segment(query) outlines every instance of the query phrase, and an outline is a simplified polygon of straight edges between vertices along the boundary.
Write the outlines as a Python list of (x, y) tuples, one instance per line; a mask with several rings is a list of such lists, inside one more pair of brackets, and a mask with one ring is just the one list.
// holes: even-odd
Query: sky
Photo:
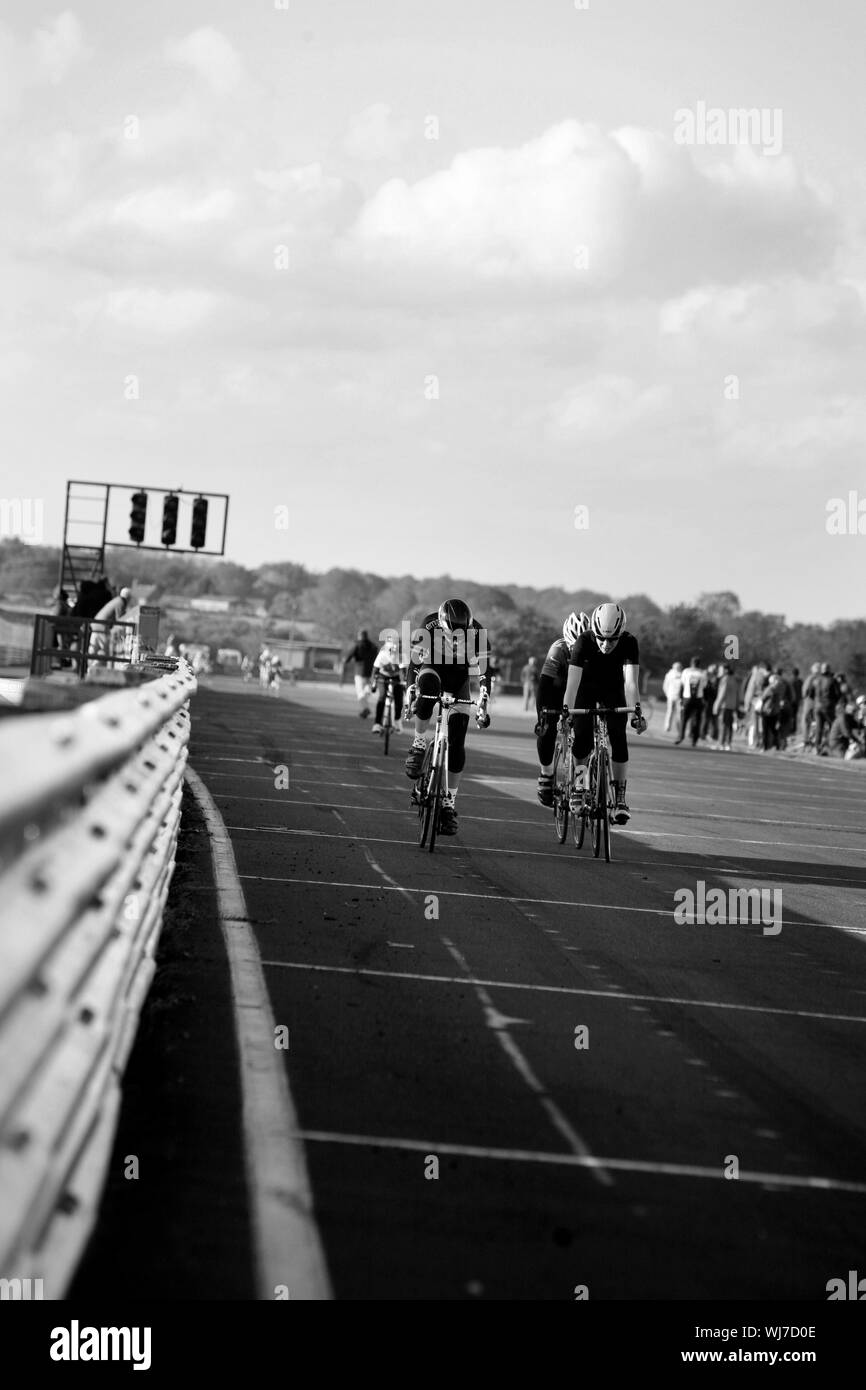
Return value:
[(801, 0), (436, 0), (153, 0), (141, 7), (91, 0), (66, 11), (6, 0), (0, 23), (0, 163), (5, 198), (0, 234), (0, 502), (38, 500), (44, 544), (61, 543), (66, 479), (230, 493), (226, 555), (247, 566), (288, 559), (320, 572), (337, 565), (388, 574), (450, 574), (485, 582), (646, 593), (663, 605), (732, 589), (746, 606), (818, 623), (866, 614), (866, 374), (865, 11), (852, 0), (819, 7)]

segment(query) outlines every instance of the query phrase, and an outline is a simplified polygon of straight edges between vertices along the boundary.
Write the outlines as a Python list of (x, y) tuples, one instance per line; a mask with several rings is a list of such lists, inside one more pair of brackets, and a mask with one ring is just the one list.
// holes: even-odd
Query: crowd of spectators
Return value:
[(768, 661), (758, 661), (745, 676), (737, 672), (733, 664), (711, 664), (706, 667), (697, 655), (684, 670), (682, 662), (674, 662), (664, 678), (663, 689), (666, 702), (665, 731), (675, 731), (677, 745), (687, 740), (695, 747), (700, 741), (713, 748), (731, 752), (735, 734), (743, 737), (749, 748), (769, 753), (795, 746), (819, 755), (851, 759), (866, 756), (866, 693), (856, 693), (844, 673), (832, 671), (828, 663), (814, 663), (804, 680), (797, 668), (772, 667)]

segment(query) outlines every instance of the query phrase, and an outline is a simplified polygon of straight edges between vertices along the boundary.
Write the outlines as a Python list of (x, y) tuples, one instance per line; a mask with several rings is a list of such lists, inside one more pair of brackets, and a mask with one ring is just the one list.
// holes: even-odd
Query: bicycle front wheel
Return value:
[(589, 767), (589, 791), (591, 826), (591, 839), (594, 858), (598, 858), (601, 850), (601, 814), (600, 806), (603, 790), (601, 783), (603, 776), (598, 758), (593, 755)]
[(431, 774), (429, 801), (429, 838), (428, 849), (431, 854), (434, 850), (439, 824), (439, 818), (442, 800), (442, 778), (444, 754), (440, 754), (440, 759), (435, 765)]
[(610, 817), (609, 812), (610, 789), (611, 781), (607, 758), (602, 761), (602, 776), (600, 784), (601, 795), (599, 808), (601, 829), (606, 863), (611, 861)]
[(569, 813), (569, 794), (570, 790), (568, 773), (567, 760), (563, 755), (562, 747), (557, 745), (555, 753), (553, 769), (553, 803), (555, 832), (560, 845), (566, 841)]
[(419, 847), (423, 849), (426, 843), (430, 825), (430, 813), (429, 798), (433, 757), (433, 748), (432, 744), (427, 747), (418, 781), (416, 785), (417, 789), (419, 824)]
[(391, 706), (389, 702), (385, 707), (383, 726), (383, 752), (385, 756), (388, 756), (391, 731), (392, 727), (391, 710)]

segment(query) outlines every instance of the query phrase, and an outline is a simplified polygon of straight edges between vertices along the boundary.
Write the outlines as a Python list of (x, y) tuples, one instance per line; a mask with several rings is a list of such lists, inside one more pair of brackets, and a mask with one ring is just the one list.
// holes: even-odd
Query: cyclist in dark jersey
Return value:
[(573, 611), (563, 623), (562, 636), (551, 645), (544, 663), (539, 682), (536, 701), (538, 722), (535, 727), (540, 772), (537, 784), (538, 801), (545, 807), (553, 806), (553, 762), (557, 733), (556, 718), (542, 714), (543, 709), (560, 709), (564, 702), (572, 647), (581, 633), (589, 630), (590, 619), (583, 611), (578, 617)]
[[(575, 706), (578, 687), (580, 691), (580, 707), (590, 708), (597, 703), (607, 707), (635, 706), (632, 728), (641, 733), (648, 727), (641, 713), (639, 694), (639, 649), (636, 637), (625, 629), (626, 615), (617, 603), (604, 603), (593, 611), (590, 632), (581, 634), (571, 651), (569, 675), (564, 704), (570, 709)], [(631, 815), (626, 800), (626, 775), (628, 756), (625, 715), (614, 715), (606, 719), (611, 747), (614, 785), (614, 804), (610, 816), (616, 824), (625, 825)], [(585, 770), (593, 745), (593, 720), (591, 715), (579, 715), (572, 718), (574, 758)], [(578, 795), (586, 793), (586, 774), (584, 770)]]
[[(441, 604), (438, 612), (429, 614), (413, 633), (408, 673), (409, 689), (406, 695), (414, 697), (415, 735), (405, 766), (407, 775), (415, 781), (420, 775), (436, 700), (436, 691), (447, 693), (459, 699), (471, 699), (470, 675), (478, 675), (482, 693), (476, 712), (476, 722), (481, 729), (490, 724), (487, 706), (490, 690), (490, 676), (487, 664), (486, 632), (474, 618), (468, 605), (461, 599), (450, 599)], [(465, 760), (465, 738), (469, 721), (469, 714), (457, 709), (450, 717), (448, 753), (448, 795), (443, 801), (440, 817), (440, 835), (457, 834), (456, 794)], [(407, 698), (407, 707), (411, 708), (414, 700)]]

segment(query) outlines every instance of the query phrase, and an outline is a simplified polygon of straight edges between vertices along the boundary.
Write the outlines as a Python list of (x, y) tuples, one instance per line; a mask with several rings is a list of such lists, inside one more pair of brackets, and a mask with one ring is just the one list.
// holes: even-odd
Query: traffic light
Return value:
[(192, 510), (191, 547), (197, 550), (205, 545), (208, 509), (209, 504), (206, 498), (199, 496), (194, 501)]
[(164, 499), (162, 521), (162, 543), (166, 546), (174, 545), (176, 540), (179, 499), (175, 494), (170, 494)]
[(144, 540), (147, 505), (147, 494), (143, 492), (137, 492), (132, 495), (132, 502), (130, 514), (130, 524), (128, 533), (131, 541), (140, 544)]

